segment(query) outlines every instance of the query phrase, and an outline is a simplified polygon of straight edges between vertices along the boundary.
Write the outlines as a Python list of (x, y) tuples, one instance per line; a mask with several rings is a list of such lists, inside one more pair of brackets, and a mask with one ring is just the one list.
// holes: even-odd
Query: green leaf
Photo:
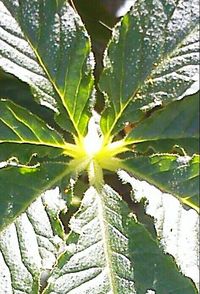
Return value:
[(0, 223), (0, 230), (6, 226), (10, 223), (31, 204), (41, 193), (53, 187), (59, 183), (62, 179), (64, 177), (69, 180), (69, 170), (66, 163), (44, 163), (39, 166), (21, 166), (13, 163), (12, 165), (10, 164), (5, 165), (3, 168), (0, 168), (0, 204), (0, 216), (1, 214)]
[(40, 105), (35, 101), (33, 96), (31, 92), (31, 89), (29, 85), (21, 81), (12, 75), (8, 74), (5, 73), (0, 71), (0, 97), (4, 99), (8, 99), (21, 106), (24, 107), (41, 118), (41, 119), (45, 121), (51, 126), (55, 128), (59, 126), (54, 122), (54, 111), (44, 106)]
[(147, 289), (153, 290), (157, 293), (167, 293), (186, 294), (198, 293), (197, 290), (190, 280), (183, 277), (178, 270), (171, 256), (167, 255), (164, 255), (162, 250), (158, 247), (158, 243), (150, 236), (148, 232), (143, 225), (132, 221), (131, 224), (131, 229), (129, 228), (129, 233), (132, 234), (132, 241), (129, 248), (131, 256), (134, 261), (135, 275), (135, 286), (138, 294), (142, 293), (146, 293)]
[(58, 133), (47, 125), (45, 122), (25, 109), (17, 105), (10, 101), (6, 100), (0, 100), (0, 152), (1, 150), (0, 160), (6, 160), (12, 157), (17, 157), (20, 162), (27, 163), (34, 154), (40, 157), (45, 156), (54, 157), (60, 155), (63, 151), (64, 148), (68, 145)]
[[(39, 162), (47, 160), (47, 158), (53, 160), (57, 158), (64, 151), (60, 148), (57, 148), (39, 145), (30, 144), (22, 143), (24, 144), (12, 143), (1, 143), (0, 146), (0, 162), (8, 162), (14, 160), (21, 164), (25, 164), (26, 165), (31, 164), (35, 164)], [(66, 155), (65, 157), (64, 155), (63, 160), (64, 161), (69, 159)]]
[[(92, 187), (87, 191), (82, 203), (81, 209), (76, 216), (71, 219), (71, 229), (73, 231), (68, 240), (69, 248), (65, 254), (61, 257), (57, 267), (54, 271), (49, 280), (49, 285), (45, 293), (57, 293), (61, 292), (68, 293), (73, 290), (78, 293), (107, 293), (110, 291), (113, 293), (123, 293), (123, 287), (126, 288), (127, 293), (134, 293), (133, 273), (129, 257), (128, 246), (128, 240), (126, 234), (125, 223), (128, 212), (127, 206), (123, 207), (122, 201), (116, 193), (110, 188), (106, 186), (100, 194)], [(123, 217), (125, 218), (123, 223)]]
[[(156, 232), (158, 240), (165, 252), (173, 256), (178, 266), (184, 274), (192, 279), (196, 284), (197, 290), (199, 287), (199, 253), (197, 249), (199, 246), (199, 216), (197, 212), (192, 209), (187, 209), (183, 207), (179, 200), (170, 194), (162, 193), (160, 190), (146, 182), (138, 180), (124, 171), (119, 171), (118, 173), (123, 182), (131, 184), (132, 190), (131, 196), (134, 202), (141, 202), (141, 207), (145, 202), (145, 214), (141, 218), (141, 214), (137, 214), (139, 218), (140, 222), (144, 223), (146, 228), (149, 228), (154, 222), (154, 232)], [(143, 220), (147, 217), (147, 221)], [(151, 220), (148, 216), (147, 215), (151, 216)]]
[(190, 0), (184, 1), (166, 1), (162, 0), (156, 1), (142, 0), (138, 0), (131, 11), (122, 19), (122, 22), (117, 25), (113, 33), (113, 37), (106, 52), (104, 62), (105, 68), (100, 81), (100, 88), (106, 95), (108, 105), (103, 114), (101, 121), (101, 126), (103, 133), (107, 136), (114, 134), (120, 130), (125, 122), (136, 122), (142, 118), (145, 111), (149, 110), (159, 105), (164, 105), (173, 101), (181, 98), (188, 92), (193, 93), (197, 90), (193, 88), (198, 78), (198, 42), (199, 38), (198, 27), (198, 1), (194, 0), (192, 4)]
[(150, 147), (157, 151), (163, 152), (167, 152), (171, 151), (176, 144), (185, 149), (186, 152), (190, 154), (198, 153), (199, 149), (199, 93), (196, 94), (188, 97), (180, 101), (174, 102), (166, 106), (166, 108), (156, 111), (148, 118), (143, 121), (136, 127), (130, 132), (126, 139), (129, 142), (134, 144), (136, 143), (140, 143), (142, 144), (137, 144), (135, 150), (139, 151), (143, 150), (146, 151)]
[(131, 158), (124, 160), (124, 169), (130, 172), (137, 177), (144, 179), (150, 183), (156, 185), (160, 189), (167, 192), (171, 193), (175, 196), (182, 202), (199, 211), (199, 164), (200, 160), (198, 155), (194, 155), (193, 157), (185, 156), (181, 156), (166, 154), (162, 154), (160, 155), (154, 155), (147, 157), (143, 157)]
[[(71, 227), (72, 231), (67, 241), (68, 245), (67, 250), (60, 258), (48, 281), (48, 285), (44, 293), (94, 293), (98, 294), (115, 293), (129, 294), (138, 293), (145, 293), (145, 290), (152, 289), (158, 290), (158, 293), (169, 293), (175, 289), (176, 293), (196, 293), (195, 289), (191, 282), (180, 274), (171, 258), (164, 255), (162, 251), (141, 224), (138, 223), (132, 216), (127, 206), (116, 192), (110, 186), (104, 186), (103, 191), (97, 192), (92, 186), (85, 194), (80, 210), (71, 220)], [(144, 269), (144, 274), (140, 271)]]
[(57, 148), (62, 148), (65, 143), (61, 136), (49, 127), (47, 126), (45, 122), (40, 119), (36, 116), (26, 110), (26, 109), (19, 106), (10, 101), (6, 100), (0, 100), (0, 143), (4, 143), (8, 142), (13, 143), (18, 143), (20, 144), (25, 143), (37, 145), (51, 146)]
[(34, 294), (39, 293), (40, 284), (40, 278), (43, 286), (50, 271), (53, 267), (59, 254), (64, 247), (64, 241), (54, 232), (54, 228), (51, 219), (51, 214), (54, 214), (54, 221), (59, 225), (58, 213), (65, 206), (58, 193), (58, 188), (50, 191), (32, 203), (25, 213), (18, 217), (13, 224), (6, 228), (0, 235), (0, 293), (25, 293)]
[(0, 2), (0, 24), (1, 28), (0, 35), (0, 66), (6, 71), (16, 76), (30, 85), (36, 98), (41, 104), (49, 107), (58, 113), (57, 121), (64, 129), (69, 131), (76, 135), (83, 135), (86, 131), (87, 123), (90, 117), (89, 108), (89, 99), (93, 85), (92, 74), (93, 61), (91, 56), (89, 39), (79, 17), (68, 4), (63, 1), (59, 2), (55, 0), (47, 1), (34, 1), (34, 3), (28, 0), (24, 1), (3, 1)]

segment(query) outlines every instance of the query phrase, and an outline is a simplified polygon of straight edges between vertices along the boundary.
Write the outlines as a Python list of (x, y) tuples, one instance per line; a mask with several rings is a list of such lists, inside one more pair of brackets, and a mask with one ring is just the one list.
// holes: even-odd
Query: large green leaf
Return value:
[(82, 206), (78, 213), (71, 219), (71, 226), (72, 232), (67, 240), (68, 246), (67, 250), (60, 258), (48, 281), (48, 285), (44, 293), (94, 293), (98, 294), (115, 293), (128, 294), (139, 293), (145, 293), (149, 289), (154, 289), (160, 293), (172, 293), (174, 290), (177, 293), (196, 293), (196, 290), (190, 281), (182, 276), (169, 256), (165, 256), (162, 251), (141, 224), (136, 221), (131, 214), (127, 206), (116, 192), (108, 186), (104, 186), (102, 191), (98, 192), (92, 187), (87, 191), (82, 203)]
[(107, 101), (109, 105), (104, 111), (101, 123), (102, 130), (105, 135), (114, 134), (121, 128), (124, 122), (136, 122), (142, 118), (144, 112), (153, 108), (159, 105), (164, 105), (174, 100), (182, 98), (188, 90), (191, 94), (197, 91), (193, 87), (198, 78), (198, 41), (199, 37), (198, 28), (198, 1), (183, 0), (179, 1), (168, 1), (162, 0), (156, 1), (142, 0), (138, 0), (131, 11), (125, 16), (122, 21), (115, 29), (113, 33), (113, 38), (110, 43), (106, 53), (104, 62), (105, 68), (100, 81), (100, 87), (106, 94)]
[(136, 150), (141, 152), (141, 150), (145, 151), (149, 148), (153, 148), (155, 151), (168, 152), (172, 150), (173, 146), (178, 145), (184, 148), (187, 153), (191, 154), (198, 153), (199, 149), (199, 93), (181, 100), (170, 104), (165, 108), (154, 113), (148, 118), (146, 119), (130, 132), (126, 139), (128, 141), (131, 143), (142, 143), (136, 145)]
[(68, 4), (63, 1), (50, 0), (46, 1), (33, 1), (28, 0), (22, 1), (7, 1), (2, 0), (0, 4), (0, 66), (7, 72), (11, 73), (27, 83), (31, 86), (37, 99), (42, 104), (54, 109), (59, 115), (56, 119), (62, 127), (67, 130), (72, 132), (76, 135), (81, 135), (85, 133), (89, 116), (89, 99), (91, 92), (93, 83), (91, 74), (93, 63), (90, 52), (90, 46), (89, 39), (79, 17)]
[(124, 160), (124, 169), (130, 172), (137, 177), (144, 179), (150, 183), (155, 185), (162, 190), (171, 193), (176, 196), (181, 202), (186, 204), (197, 210), (199, 206), (199, 164), (200, 160), (198, 155), (194, 155), (193, 157), (185, 156), (181, 156), (166, 154), (162, 154), (160, 155), (154, 155), (147, 157), (139, 157), (131, 158)]
[(16, 157), (22, 162), (28, 162), (33, 154), (40, 156), (49, 156), (55, 157), (62, 153), (64, 148), (68, 145), (58, 133), (47, 125), (47, 124), (36, 116), (29, 112), (25, 109), (17, 105), (10, 101), (6, 100), (0, 100), (0, 160), (6, 160), (12, 157)]
[(129, 230), (129, 233), (133, 235), (129, 250), (130, 250), (131, 256), (134, 261), (135, 275), (135, 286), (138, 294), (146, 293), (147, 289), (155, 290), (155, 293), (161, 293), (166, 294), (170, 293), (179, 294), (188, 293), (186, 294), (198, 293), (193, 284), (187, 279), (182, 276), (178, 271), (178, 269), (175, 265), (173, 260), (170, 256), (164, 255), (163, 251), (158, 247), (158, 243), (151, 237), (143, 225), (132, 221), (130, 226), (128, 226)]
[[(39, 293), (40, 285), (44, 286), (49, 272), (53, 267), (59, 254), (60, 254), (65, 245), (63, 240), (54, 231), (55, 222), (60, 227), (60, 222), (58, 218), (61, 209), (65, 208), (63, 201), (59, 196), (58, 188), (50, 191), (32, 203), (25, 213), (18, 217), (15, 222), (5, 229), (0, 235), (0, 293), (25, 293), (34, 294)], [(54, 221), (51, 220), (51, 215), (54, 215)]]
[[(132, 190), (131, 196), (134, 202), (140, 202), (145, 203), (145, 215), (141, 217), (141, 213), (139, 216), (140, 222), (146, 223), (145, 224), (148, 229), (150, 224), (155, 224), (155, 230), (159, 241), (164, 249), (165, 252), (170, 254), (174, 257), (177, 264), (185, 275), (191, 278), (199, 289), (199, 216), (197, 212), (192, 209), (186, 209), (180, 202), (180, 201), (170, 194), (163, 193), (157, 188), (151, 185), (145, 181), (141, 181), (124, 171), (119, 171), (119, 175), (123, 182), (131, 184)], [(146, 216), (151, 215), (151, 220)], [(147, 218), (146, 222), (144, 218)]]
[(61, 181), (63, 177), (69, 178), (69, 170), (66, 163), (44, 163), (37, 167), (19, 166), (20, 165), (13, 166), (14, 162), (12, 165), (9, 164), (2, 168), (0, 168), (0, 204), (0, 216), (1, 214), (0, 223), (0, 230), (6, 226), (10, 223), (32, 203), (41, 193), (48, 189), (53, 187)]

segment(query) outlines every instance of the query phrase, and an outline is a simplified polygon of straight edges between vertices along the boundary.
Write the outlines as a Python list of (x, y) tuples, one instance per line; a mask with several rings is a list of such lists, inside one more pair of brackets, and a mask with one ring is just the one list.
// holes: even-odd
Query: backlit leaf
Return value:
[(22, 163), (28, 163), (32, 156), (36, 156), (43, 157), (48, 155), (50, 157), (54, 157), (62, 154), (63, 150), (67, 145), (61, 136), (56, 131), (51, 128), (43, 121), (39, 118), (28, 111), (24, 108), (19, 106), (8, 100), (0, 100), (0, 160), (6, 161), (11, 157), (15, 157)]
[(36, 116), (32, 114), (25, 109), (17, 105), (10, 101), (6, 100), (0, 100), (0, 143), (5, 143), (9, 142), (12, 143), (27, 143), (37, 145), (51, 146), (57, 148), (62, 148), (65, 143), (61, 136), (49, 127), (40, 119)]

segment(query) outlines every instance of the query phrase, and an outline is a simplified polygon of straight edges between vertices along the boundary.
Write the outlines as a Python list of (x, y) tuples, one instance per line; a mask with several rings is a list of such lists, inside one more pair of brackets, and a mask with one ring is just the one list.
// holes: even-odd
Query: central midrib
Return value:
[(118, 294), (117, 290), (115, 286), (115, 280), (114, 275), (112, 269), (112, 254), (109, 242), (108, 235), (108, 231), (107, 222), (105, 218), (105, 214), (104, 209), (105, 211), (105, 206), (103, 202), (103, 196), (99, 194), (101, 193), (99, 192), (97, 192), (98, 210), (100, 225), (102, 234), (102, 238), (105, 256), (106, 264), (106, 266), (108, 270), (108, 278), (110, 283), (111, 293), (114, 294)]

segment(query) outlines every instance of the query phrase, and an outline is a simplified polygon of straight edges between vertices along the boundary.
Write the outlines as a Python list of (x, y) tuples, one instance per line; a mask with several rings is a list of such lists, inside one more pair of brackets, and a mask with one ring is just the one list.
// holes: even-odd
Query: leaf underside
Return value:
[[(199, 246), (199, 216), (197, 212), (182, 206), (182, 204), (173, 196), (169, 194), (163, 193), (160, 190), (144, 181), (141, 181), (131, 176), (126, 171), (119, 171), (118, 173), (123, 182), (131, 184), (132, 190), (131, 197), (134, 202), (145, 202), (145, 206), (144, 208), (146, 213), (140, 221), (144, 221), (148, 214), (152, 217), (152, 226), (154, 222), (154, 227), (158, 238), (165, 252), (172, 255), (174, 257), (177, 264), (185, 275), (189, 277), (196, 283), (197, 289), (199, 288), (199, 254), (198, 250)], [(148, 229), (151, 229), (150, 225), (151, 223), (149, 219), (144, 223)]]

